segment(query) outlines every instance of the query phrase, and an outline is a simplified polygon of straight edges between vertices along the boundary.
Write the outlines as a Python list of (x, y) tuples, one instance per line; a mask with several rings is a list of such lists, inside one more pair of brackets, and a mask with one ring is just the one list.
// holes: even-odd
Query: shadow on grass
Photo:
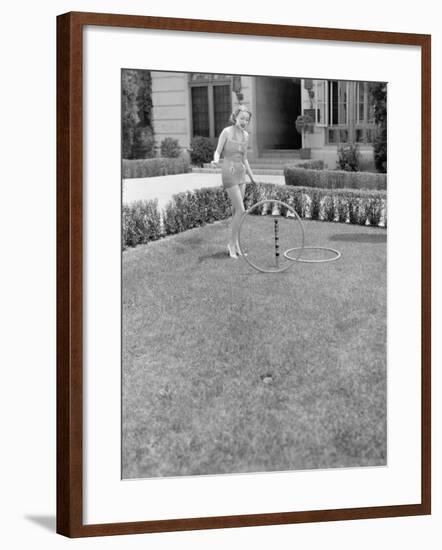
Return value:
[(180, 241), (179, 241), (181, 245), (194, 245), (192, 246), (198, 245), (204, 242), (204, 239), (200, 237), (193, 235), (189, 237), (181, 238)]
[(383, 243), (387, 242), (387, 233), (383, 234), (375, 233), (377, 234), (357, 233), (352, 234), (339, 234), (331, 235), (329, 238), (330, 241), (352, 242), (367, 243)]
[(203, 255), (198, 258), (199, 263), (210, 260), (231, 260), (228, 255), (227, 251), (221, 251), (213, 254)]

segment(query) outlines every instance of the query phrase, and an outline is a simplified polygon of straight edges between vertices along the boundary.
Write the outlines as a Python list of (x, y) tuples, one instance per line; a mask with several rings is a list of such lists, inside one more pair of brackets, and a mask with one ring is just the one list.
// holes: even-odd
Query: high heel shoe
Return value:
[(235, 248), (236, 250), (237, 255), (242, 256), (247, 256), (247, 253), (246, 252), (242, 253), (238, 244), (237, 244)]
[(228, 244), (227, 247), (230, 258), (237, 259), (238, 257), (234, 249), (231, 248), (230, 244)]

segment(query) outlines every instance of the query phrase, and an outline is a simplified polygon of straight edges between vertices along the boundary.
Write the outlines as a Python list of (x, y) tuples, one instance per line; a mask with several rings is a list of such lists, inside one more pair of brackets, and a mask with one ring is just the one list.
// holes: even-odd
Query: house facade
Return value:
[[(241, 103), (252, 112), (250, 127), (250, 140), (248, 156), (252, 161), (260, 158), (265, 152), (272, 151), (296, 152), (306, 148), (310, 148), (311, 158), (323, 160), (328, 168), (336, 168), (338, 146), (348, 144), (358, 144), (364, 169), (374, 169), (373, 142), (376, 129), (374, 121), (374, 104), (370, 90), (372, 83), (347, 81), (245, 76), (201, 73), (152, 72), (152, 96), (153, 108), (152, 115), (157, 147), (165, 137), (172, 137), (178, 140), (182, 148), (188, 148), (194, 135), (205, 136), (215, 141), (226, 124), (233, 109)], [(311, 122), (310, 131), (301, 135), (296, 128), (296, 121), (299, 115), (309, 115)]]

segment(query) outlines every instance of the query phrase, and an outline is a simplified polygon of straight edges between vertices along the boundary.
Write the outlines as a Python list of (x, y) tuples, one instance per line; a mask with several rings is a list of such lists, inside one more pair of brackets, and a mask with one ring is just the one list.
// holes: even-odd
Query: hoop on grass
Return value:
[(318, 250), (323, 250), (331, 252), (335, 255), (331, 257), (324, 259), (311, 259), (299, 258), (300, 254), (295, 258), (291, 257), (290, 254), (293, 251), (299, 250), (299, 248), (293, 248), (286, 250), (283, 254), (284, 257), (289, 260), (294, 262), (313, 263), (322, 263), (334, 261), (341, 257), (341, 253), (337, 250), (331, 248), (325, 247), (309, 246), (305, 247), (305, 245), (301, 250)]
[[(239, 249), (244, 260), (255, 270), (265, 273), (279, 273), (287, 270), (292, 265), (293, 260), (280, 253), (280, 249), (284, 249), (291, 244), (299, 244), (291, 250), (297, 250), (297, 259), (301, 256), (304, 245), (305, 236), (302, 222), (297, 212), (290, 205), (275, 199), (266, 199), (258, 202), (245, 211), (241, 219), (238, 231), (238, 241)], [(281, 261), (284, 257), (286, 261)]]

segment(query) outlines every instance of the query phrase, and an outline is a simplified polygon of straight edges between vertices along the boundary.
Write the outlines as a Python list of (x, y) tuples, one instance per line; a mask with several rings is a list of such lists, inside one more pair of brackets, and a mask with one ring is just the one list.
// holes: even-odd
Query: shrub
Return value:
[(127, 125), (128, 126), (123, 125), (122, 130), (122, 159), (129, 159), (133, 158), (133, 153), (132, 153), (134, 141), (134, 128)]
[(382, 213), (384, 205), (384, 201), (380, 197), (376, 197), (371, 199), (366, 202), (365, 207), (365, 213), (366, 217), (371, 225), (378, 226), (382, 219)]
[(299, 163), (295, 166), (298, 168), (308, 169), (315, 170), (323, 170), (324, 168), (324, 161), (322, 160), (311, 160), (303, 163)]
[(326, 221), (334, 221), (336, 216), (335, 213), (335, 204), (334, 197), (329, 195), (327, 195), (323, 198), (322, 203), (322, 207), (323, 219)]
[(190, 151), (192, 163), (197, 166), (201, 166), (205, 163), (209, 163), (213, 159), (213, 155), (216, 148), (214, 144), (210, 138), (199, 136), (195, 136), (192, 140), (190, 144)]
[(189, 160), (184, 156), (179, 156), (181, 157), (172, 159), (159, 157), (153, 159), (123, 160), (122, 167), (123, 179), (152, 177), (159, 176), (186, 173), (191, 171)]
[(379, 82), (372, 85), (371, 92), (375, 102), (374, 107), (374, 117), (377, 128), (376, 135), (374, 141), (374, 153), (375, 165), (378, 172), (385, 173), (387, 172), (387, 87), (386, 83)]
[[(386, 227), (386, 191), (349, 189), (345, 190), (312, 188), (290, 187), (271, 184), (256, 184), (257, 189), (253, 189), (252, 184), (247, 184), (245, 200), (253, 193), (253, 205), (260, 200), (279, 200), (294, 208), (301, 217), (316, 220), (347, 222), (364, 225), (369, 221), (371, 225), (378, 225), (382, 222)], [(258, 214), (262, 214), (262, 207), (254, 212)], [(283, 208), (281, 213), (285, 213)]]
[(261, 195), (261, 184), (249, 183), (246, 186), (244, 198), (244, 204), (245, 210), (249, 209), (253, 205), (262, 200)]
[(185, 156), (181, 156), (177, 158), (167, 159), (163, 159), (164, 167), (165, 171), (165, 175), (173, 175), (190, 172), (191, 171), (191, 167), (188, 160)]
[(359, 206), (359, 201), (357, 200), (351, 200), (349, 201), (348, 202), (348, 219), (350, 224), (357, 224), (358, 222)]
[[(386, 192), (382, 191), (327, 189), (299, 187), (291, 187), (269, 184), (246, 184), (245, 203), (248, 207), (262, 200), (279, 200), (294, 208), (301, 217), (308, 217), (314, 220), (321, 220), (347, 222), (354, 224), (366, 225), (367, 221), (375, 227), (381, 223), (387, 227)], [(157, 239), (164, 235), (171, 235), (212, 222), (228, 218), (231, 214), (231, 208), (227, 193), (221, 186), (179, 193), (168, 203), (163, 213), (163, 226), (161, 226), (161, 218), (156, 201), (140, 202), (130, 206), (123, 206), (123, 248)], [(261, 207), (254, 212), (258, 215), (268, 213)], [(279, 207), (281, 215), (287, 215), (287, 208)]]
[[(121, 109), (122, 131), (122, 154), (124, 159), (145, 158), (144, 154), (140, 157), (140, 148), (143, 149), (142, 143), (141, 128), (149, 127), (152, 132), (152, 79), (150, 71), (144, 70), (123, 69), (121, 75)], [(153, 156), (152, 153), (146, 156)], [(150, 145), (148, 149), (150, 152)]]
[(387, 178), (386, 174), (373, 173), (367, 172), (353, 172), (333, 170), (311, 170), (302, 168), (286, 166), (284, 170), (285, 181), (288, 186), (312, 187), (326, 189), (355, 189), (386, 190)]
[(308, 193), (310, 200), (310, 216), (312, 220), (316, 220), (320, 218), (321, 202), (322, 194), (321, 190), (317, 189), (312, 189), (310, 193)]
[(219, 187), (216, 188), (198, 189), (194, 191), (189, 191), (175, 195), (167, 205), (164, 211), (164, 228), (165, 234), (175, 234), (208, 223), (228, 218), (231, 214), (230, 205), (227, 194), (223, 188)]
[(349, 209), (349, 204), (345, 193), (335, 193), (335, 210), (337, 221), (343, 223), (347, 222)]
[(178, 140), (173, 138), (168, 137), (162, 140), (160, 148), (161, 150), (161, 157), (166, 158), (179, 158), (181, 150)]
[(358, 146), (350, 144), (351, 145), (343, 145), (338, 148), (338, 155), (337, 168), (344, 171), (357, 172), (360, 170), (360, 155)]
[(359, 199), (358, 204), (359, 209), (358, 213), (357, 222), (360, 225), (366, 225), (367, 221), (367, 210), (366, 206), (367, 206), (365, 202)]
[(221, 187), (218, 188), (200, 189), (195, 190), (194, 192), (197, 198), (199, 212), (201, 212), (205, 223), (210, 223), (228, 218), (231, 214), (231, 208), (226, 191)]
[(155, 142), (153, 130), (149, 126), (141, 127), (134, 127), (132, 154), (131, 158), (136, 159), (140, 159), (153, 158), (155, 155)]
[(379, 131), (376, 133), (374, 141), (374, 152), (375, 166), (379, 173), (387, 173), (387, 131), (386, 127), (381, 127)]
[[(302, 217), (309, 217), (314, 220), (337, 221), (365, 225), (368, 219), (371, 225), (377, 225), (381, 222), (386, 200), (386, 193), (382, 191), (344, 190), (290, 187), (271, 184), (247, 184), (244, 202), (246, 209), (260, 201), (267, 200), (279, 200), (292, 207)], [(206, 223), (226, 218), (231, 215), (230, 204), (226, 192), (221, 188), (209, 188), (194, 191), (190, 191), (176, 195), (166, 208), (165, 221), (166, 233), (176, 233)], [(267, 213), (265, 208), (261, 206), (253, 211), (258, 216)], [(288, 208), (279, 207), (281, 214), (286, 216)]]
[(298, 214), (302, 218), (306, 217), (307, 211), (309, 209), (311, 201), (307, 194), (303, 193), (304, 192), (300, 192), (293, 195), (293, 202), (289, 203), (295, 210)]
[(148, 201), (138, 201), (130, 205), (123, 205), (122, 212), (122, 241), (123, 249), (129, 246), (134, 246), (156, 240), (160, 238), (162, 233), (161, 228), (161, 215), (158, 206), (157, 199)]

